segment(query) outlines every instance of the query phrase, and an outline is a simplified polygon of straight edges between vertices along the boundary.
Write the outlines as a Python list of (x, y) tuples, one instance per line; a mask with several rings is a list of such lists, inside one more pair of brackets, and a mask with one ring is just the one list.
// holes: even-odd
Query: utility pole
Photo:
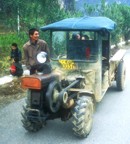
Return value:
[(17, 15), (17, 29), (19, 35), (20, 29), (20, 19), (19, 12), (19, 8), (18, 6)]

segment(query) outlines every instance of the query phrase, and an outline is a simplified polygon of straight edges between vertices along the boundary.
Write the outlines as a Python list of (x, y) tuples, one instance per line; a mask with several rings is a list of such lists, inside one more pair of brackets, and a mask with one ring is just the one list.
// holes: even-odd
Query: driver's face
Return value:
[(30, 35), (31, 40), (33, 41), (37, 41), (39, 38), (39, 32), (37, 31), (35, 31), (33, 35)]

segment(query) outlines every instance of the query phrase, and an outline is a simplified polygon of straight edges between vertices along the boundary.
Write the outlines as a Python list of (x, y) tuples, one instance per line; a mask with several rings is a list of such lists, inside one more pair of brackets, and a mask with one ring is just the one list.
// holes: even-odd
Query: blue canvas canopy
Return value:
[(114, 29), (116, 25), (116, 23), (110, 19), (106, 17), (82, 17), (78, 18), (68, 18), (54, 23), (41, 27), (42, 32), (43, 31), (50, 30), (90, 30), (97, 31), (104, 30), (104, 29), (108, 31), (110, 31)]

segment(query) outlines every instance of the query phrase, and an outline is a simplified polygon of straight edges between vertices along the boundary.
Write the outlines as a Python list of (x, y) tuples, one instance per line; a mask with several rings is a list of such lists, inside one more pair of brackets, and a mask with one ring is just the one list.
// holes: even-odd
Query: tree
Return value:
[(122, 29), (122, 34), (124, 38), (125, 42), (126, 40), (127, 42), (130, 37), (130, 22), (129, 24), (130, 20), (130, 7), (126, 5), (119, 5), (119, 11), (121, 12), (123, 20)]
[(75, 0), (63, 0), (64, 2), (64, 7), (66, 11), (70, 11), (74, 13), (76, 9), (75, 8)]
[[(38, 27), (42, 25), (51, 23), (58, 20), (62, 19), (68, 16), (67, 14), (67, 10), (66, 12), (62, 6), (61, 8), (61, 4), (59, 0), (36, 0), (38, 1), (32, 0), (21, 0), (23, 1), (17, 0), (5, 0), (7, 1), (1, 0), (2, 6), (1, 4), (2, 13), (3, 17), (6, 17), (5, 23), (7, 27), (9, 27), (11, 30), (15, 31), (18, 23), (17, 18), (19, 14), (20, 18), (20, 23), (22, 32), (23, 30), (25, 31), (31, 27)], [(72, 1), (70, 6), (71, 7), (72, 5)]]
[(92, 15), (105, 16), (115, 21), (117, 25), (116, 29), (115, 30), (112, 34), (112, 42), (113, 44), (117, 44), (120, 40), (120, 39), (122, 36), (122, 32), (124, 23), (123, 20), (123, 16), (119, 8), (119, 4), (115, 3), (111, 4), (107, 4), (105, 0), (102, 0), (101, 3), (102, 4), (92, 5), (86, 5), (85, 7), (85, 11), (88, 15)]

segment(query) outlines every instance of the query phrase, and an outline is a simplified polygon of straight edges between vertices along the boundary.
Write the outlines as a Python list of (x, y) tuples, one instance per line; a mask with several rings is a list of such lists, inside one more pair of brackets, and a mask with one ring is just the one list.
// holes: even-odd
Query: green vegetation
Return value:
[(27, 36), (26, 34), (21, 32), (19, 35), (16, 33), (10, 33), (0, 34), (0, 57), (1, 55), (0, 62), (0, 74), (1, 72), (5, 73), (9, 67), (11, 63), (10, 58), (11, 44), (14, 42), (18, 43), (19, 50), (20, 48), (23, 53), (22, 49), (23, 45), (27, 40)]
[[(53, 0), (55, 1), (49, 0), (44, 0), (46, 1), (40, 0), (35, 1), (33, 0), (21, 0), (23, 1), (15, 0), (5, 0), (7, 1), (1, 0), (0, 10), (1, 8), (0, 15), (0, 47), (2, 56), (9, 56), (10, 49), (11, 43), (15, 42), (18, 43), (19, 48), (22, 50), (23, 45), (28, 39), (27, 35), (29, 27), (30, 28), (35, 27), (39, 28), (44, 25), (63, 19), (71, 16), (74, 15), (74, 0), (68, 5), (70, 5), (69, 8), (70, 11), (68, 11), (64, 8), (62, 8), (60, 3), (59, 0)], [(45, 39), (48, 43), (49, 39), (48, 36), (45, 32), (45, 34), (41, 33), (41, 37)], [(73, 12), (71, 8), (71, 7), (73, 7)], [(7, 17), (6, 18), (6, 19), (3, 18)]]
[[(75, 10), (75, 2), (74, 0), (70, 0), (67, 6), (62, 7), (61, 2), (63, 0), (36, 0), (38, 1), (32, 0), (5, 0), (1, 0), (0, 11), (0, 57), (1, 55), (0, 64), (0, 70), (2, 69), (6, 69), (8, 61), (8, 57), (10, 53), (10, 49), (11, 43), (16, 42), (23, 53), (22, 49), (23, 45), (27, 40), (28, 38), (27, 33), (29, 28), (34, 27), (40, 28), (42, 26), (65, 18), (72, 17), (78, 17), (86, 15), (89, 16), (94, 16), (92, 15), (101, 16), (106, 16), (110, 18), (116, 22), (117, 23), (117, 27), (115, 31), (112, 36), (112, 44), (116, 44), (120, 41), (121, 37), (122, 39), (127, 41), (130, 37), (130, 7), (126, 5), (122, 5), (115, 3), (111, 4), (107, 4), (106, 5), (105, 0), (101, 0), (101, 4), (93, 5), (84, 4), (84, 14), (79, 11)], [(47, 41), (48, 43), (49, 41), (48, 33), (42, 34), (44, 33), (41, 33), (41, 37)], [(4, 63), (1, 62), (4, 61)]]
[[(74, 11), (74, 0), (69, 4), (70, 10), (70, 11), (65, 10), (67, 9), (62, 8), (60, 2), (59, 4), (59, 0), (36, 0), (38, 1), (30, 0), (21, 0), (23, 1), (15, 0), (1, 0), (0, 11), (0, 57), (1, 55), (0, 64), (0, 72), (6, 70), (9, 66), (9, 58), (11, 46), (12, 42), (16, 42), (21, 50), (23, 52), (22, 48), (24, 43), (28, 40), (28, 36), (27, 35), (28, 29), (34, 27), (38, 28), (44, 25), (63, 19), (67, 17), (71, 17), (73, 13), (71, 7), (73, 7), (73, 11)], [(48, 33), (42, 34), (44, 33), (41, 33), (41, 37), (47, 41), (48, 43), (49, 41)]]
[(129, 39), (130, 39), (130, 22), (129, 24), (130, 16), (130, 6), (114, 3), (112, 4), (107, 4), (106, 5), (105, 0), (101, 0), (101, 4), (100, 5), (98, 4), (94, 6), (95, 5), (89, 5), (85, 4), (84, 6), (85, 12), (87, 15), (95, 15), (104, 16), (108, 17), (113, 20), (117, 23), (117, 27), (112, 36), (112, 42), (113, 44), (117, 44), (120, 40), (121, 38), (126, 41)]

